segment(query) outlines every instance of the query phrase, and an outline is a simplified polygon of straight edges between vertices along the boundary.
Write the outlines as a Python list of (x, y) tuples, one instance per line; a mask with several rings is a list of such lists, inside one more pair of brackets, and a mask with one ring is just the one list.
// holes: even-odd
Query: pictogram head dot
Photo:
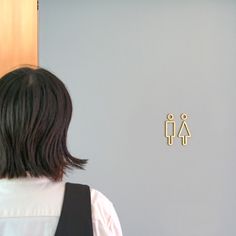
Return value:
[(174, 118), (173, 114), (168, 114), (167, 117), (168, 120), (173, 120)]
[(187, 118), (187, 114), (183, 113), (182, 115), (181, 113), (181, 118), (182, 120), (186, 120)]

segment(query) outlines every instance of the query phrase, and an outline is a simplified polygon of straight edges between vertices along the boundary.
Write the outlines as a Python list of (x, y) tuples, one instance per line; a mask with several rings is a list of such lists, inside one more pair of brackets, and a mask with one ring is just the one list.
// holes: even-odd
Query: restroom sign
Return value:
[(191, 133), (188, 125), (187, 122), (188, 117), (186, 113), (182, 113), (180, 116), (181, 122), (179, 129), (178, 127), (178, 131), (176, 134), (176, 123), (174, 115), (170, 113), (170, 114), (167, 115), (167, 119), (165, 122), (165, 129), (164, 127), (165, 132), (165, 136), (167, 140), (167, 144), (169, 145), (173, 145), (174, 141), (174, 139), (177, 137), (181, 140), (181, 144), (185, 147), (188, 143), (189, 138), (191, 138)]

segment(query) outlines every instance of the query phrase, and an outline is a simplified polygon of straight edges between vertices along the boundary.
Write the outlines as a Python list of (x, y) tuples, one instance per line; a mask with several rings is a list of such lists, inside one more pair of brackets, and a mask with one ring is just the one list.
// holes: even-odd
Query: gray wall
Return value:
[[(235, 152), (236, 132), (235, 119), (236, 111), (235, 107), (236, 43), (236, 1), (154, 1), (148, 0), (130, 1), (106, 1), (40, 0), (39, 22), (40, 64), (55, 73), (65, 82), (72, 97), (74, 109), (68, 140), (69, 149), (73, 154), (90, 160), (87, 170), (69, 173), (68, 180), (88, 184), (104, 193), (114, 204), (120, 218), (124, 235), (145, 236), (236, 236), (236, 230)], [(188, 124), (193, 136), (186, 147), (181, 146), (179, 139), (175, 139), (173, 147), (167, 146), (163, 133), (163, 124), (169, 112), (174, 113), (178, 128), (180, 124), (179, 116), (183, 111), (189, 115)]]

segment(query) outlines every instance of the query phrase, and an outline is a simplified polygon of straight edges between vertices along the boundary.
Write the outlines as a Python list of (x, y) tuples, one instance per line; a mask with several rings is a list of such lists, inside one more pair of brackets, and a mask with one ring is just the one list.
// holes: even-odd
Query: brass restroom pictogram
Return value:
[[(167, 115), (167, 119), (165, 122), (165, 136), (167, 139), (167, 144), (169, 145), (173, 145), (174, 139), (176, 136), (176, 123), (174, 115), (170, 113), (170, 114)], [(189, 128), (187, 122), (188, 117), (186, 113), (182, 113), (180, 116), (181, 120), (182, 120), (177, 136), (178, 137), (181, 139), (181, 142), (183, 146), (187, 145), (188, 141), (188, 140), (191, 136), (191, 133)]]

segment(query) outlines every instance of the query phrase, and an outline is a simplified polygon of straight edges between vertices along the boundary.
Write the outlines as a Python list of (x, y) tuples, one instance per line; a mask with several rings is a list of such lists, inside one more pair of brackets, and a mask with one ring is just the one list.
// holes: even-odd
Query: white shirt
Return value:
[[(54, 182), (45, 177), (36, 178), (28, 177), (27, 178), (5, 179), (0, 179), (0, 236), (54, 236), (61, 212), (64, 195), (65, 183), (64, 181)], [(92, 217), (93, 228), (94, 236), (122, 236), (122, 231), (118, 217), (112, 202), (100, 192), (92, 188), (91, 189), (91, 195)]]

